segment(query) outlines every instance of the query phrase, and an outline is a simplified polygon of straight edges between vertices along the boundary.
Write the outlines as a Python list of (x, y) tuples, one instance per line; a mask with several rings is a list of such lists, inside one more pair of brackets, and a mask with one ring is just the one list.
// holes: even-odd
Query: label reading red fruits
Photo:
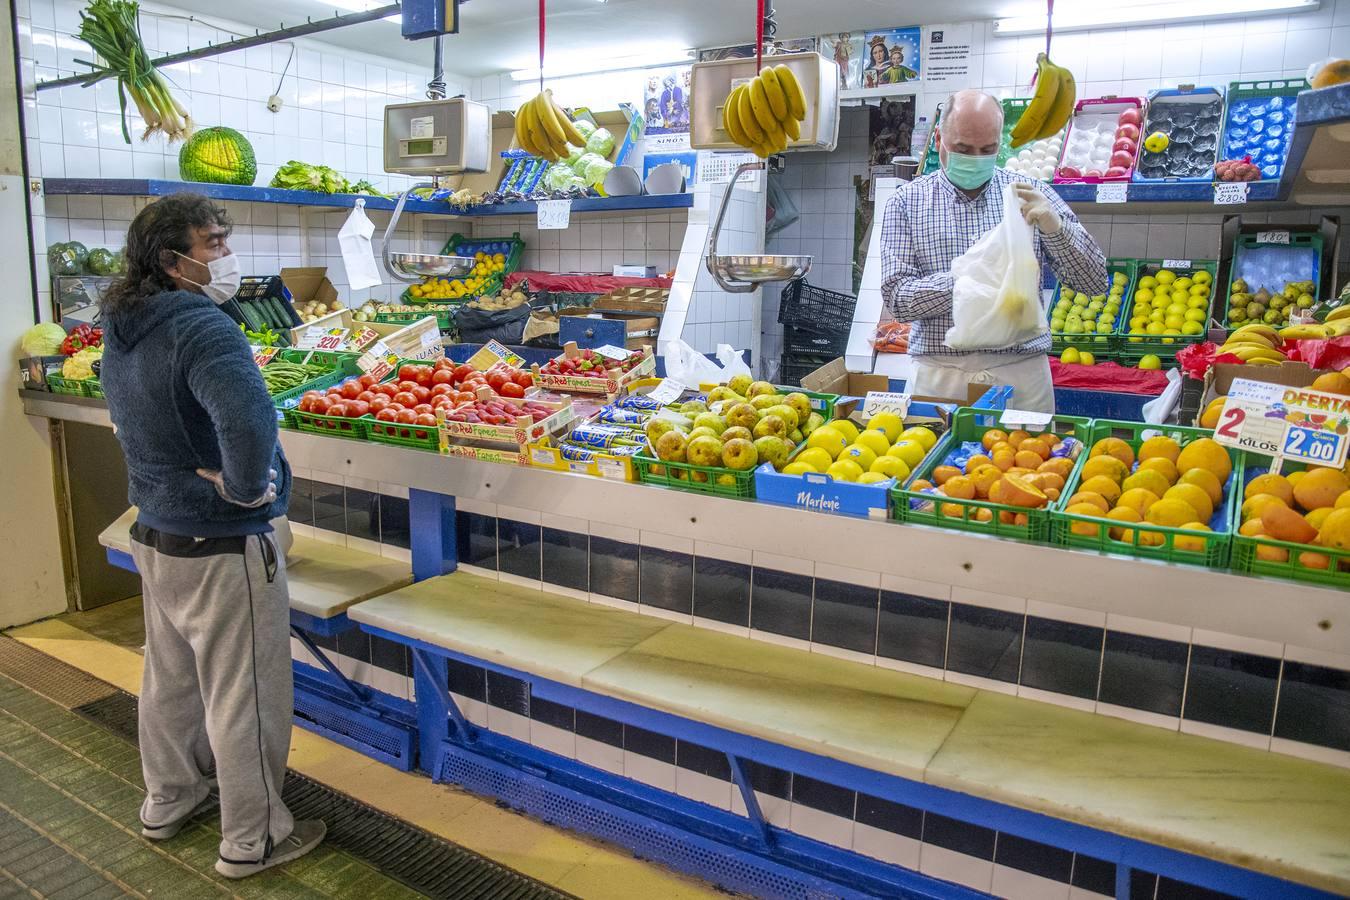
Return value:
[(1213, 185), (1214, 189), (1214, 204), (1219, 205), (1246, 204), (1248, 197), (1249, 182), (1218, 182)]
[(1105, 203), (1125, 203), (1128, 199), (1128, 183), (1119, 182), (1099, 183), (1096, 187), (1096, 202), (1100, 204)]

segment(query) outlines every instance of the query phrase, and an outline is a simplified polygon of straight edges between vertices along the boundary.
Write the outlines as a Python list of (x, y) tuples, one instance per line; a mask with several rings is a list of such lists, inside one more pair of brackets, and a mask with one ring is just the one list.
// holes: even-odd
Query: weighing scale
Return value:
[[(386, 106), (384, 120), (384, 168), (387, 173), (432, 176), (488, 171), (492, 145), (490, 110), (486, 105), (458, 97), (449, 99), (435, 99)], [(476, 260), (466, 257), (391, 251), (392, 239), (408, 196), (413, 190), (436, 187), (434, 180), (413, 185), (400, 195), (384, 235), (382, 258), (386, 272), (399, 281), (414, 283), (428, 277), (458, 277), (471, 270)]]

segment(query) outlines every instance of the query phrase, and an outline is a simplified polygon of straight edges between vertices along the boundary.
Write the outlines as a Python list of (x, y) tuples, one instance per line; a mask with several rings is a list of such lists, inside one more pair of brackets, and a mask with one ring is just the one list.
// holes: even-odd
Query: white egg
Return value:
[(1044, 180), (1050, 180), (1053, 175), (1054, 169), (1054, 165), (1043, 165), (1040, 170), (1040, 177)]

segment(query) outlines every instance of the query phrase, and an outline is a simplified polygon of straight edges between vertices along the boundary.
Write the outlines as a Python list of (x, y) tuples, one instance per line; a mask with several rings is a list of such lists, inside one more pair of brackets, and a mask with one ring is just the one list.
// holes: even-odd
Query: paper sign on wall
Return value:
[(1216, 440), (1222, 444), (1266, 455), (1319, 466), (1338, 467), (1343, 466), (1350, 443), (1350, 398), (1340, 395), (1237, 378), (1232, 384), (1214, 433)]
[(542, 200), (537, 202), (537, 229), (542, 230), (559, 230), (568, 228), (570, 223), (570, 216), (571, 200)]
[(904, 393), (871, 391), (866, 394), (862, 410), (864, 415), (870, 417), (880, 412), (889, 412), (898, 416), (903, 420), (907, 414), (912, 396)]

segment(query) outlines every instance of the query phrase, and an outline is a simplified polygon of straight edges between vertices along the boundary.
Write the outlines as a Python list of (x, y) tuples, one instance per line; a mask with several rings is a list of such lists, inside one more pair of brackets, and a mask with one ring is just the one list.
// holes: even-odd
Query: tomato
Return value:
[(424, 403), (430, 398), (431, 394), (430, 389), (427, 387), (419, 385), (414, 388), (412, 392), (416, 398), (416, 403)]
[(456, 403), (473, 403), (476, 399), (476, 395), (470, 392), (462, 391), (455, 394), (454, 397)]
[(343, 398), (349, 400), (354, 400), (362, 393), (363, 387), (358, 380), (352, 380), (343, 384), (341, 388), (341, 393)]
[(309, 412), (320, 415), (328, 415), (332, 402), (328, 396), (315, 398), (311, 403)]
[(432, 379), (434, 374), (431, 366), (418, 366), (418, 372), (415, 379), (417, 383), (422, 386), (429, 386), (433, 383)]
[(392, 401), (387, 397), (382, 394), (376, 394), (369, 402), (370, 408), (372, 412), (377, 412), (391, 405)]
[(298, 411), (305, 412), (309, 412), (312, 401), (312, 398), (303, 395), (297, 404)]
[(329, 406), (327, 413), (327, 415), (333, 416), (346, 417), (347, 403), (344, 401), (338, 401)]
[(404, 409), (397, 412), (396, 417), (397, 422), (404, 424), (413, 424), (416, 420), (417, 414), (410, 409)]
[(454, 379), (456, 383), (461, 383), (478, 373), (474, 368), (466, 364), (460, 364), (454, 371)]
[(359, 379), (360, 383), (364, 386), (368, 388), (378, 383), (378, 379), (374, 375), (368, 374), (363, 374)]
[(427, 413), (416, 415), (415, 424), (419, 426), (430, 427), (434, 427), (438, 424), (435, 415)]
[(370, 403), (377, 395), (373, 392), (369, 390), (365, 390), (359, 393), (356, 399)]
[(434, 407), (428, 403), (423, 403), (416, 405), (412, 410), (419, 415), (434, 412)]
[(439, 371), (443, 370), (453, 373), (456, 367), (455, 363), (447, 358), (443, 357), (434, 362), (434, 370)]
[(504, 382), (499, 389), (499, 393), (504, 397), (515, 398), (524, 398), (525, 388), (514, 382)]
[(513, 377), (513, 382), (524, 388), (533, 387), (533, 378), (531, 373), (523, 371), (517, 371)]
[(420, 401), (412, 391), (399, 391), (393, 398), (394, 402), (408, 408), (415, 406)]
[(495, 391), (500, 392), (501, 387), (508, 381), (508, 377), (504, 374), (500, 372), (493, 372), (488, 375), (487, 380), (490, 387)]
[(432, 374), (431, 379), (432, 383), (436, 385), (449, 384), (453, 381), (453, 372), (438, 367)]
[(397, 422), (397, 412), (390, 408), (382, 408), (375, 413), (376, 420), (387, 422)]
[(442, 382), (434, 385), (431, 389), (432, 398), (449, 395), (453, 395), (456, 392), (453, 386), (447, 383)]
[(370, 410), (370, 404), (364, 401), (358, 400), (354, 400), (346, 402), (346, 416), (350, 418), (357, 418), (369, 414)]
[(383, 383), (377, 385), (374, 389), (385, 396), (392, 399), (399, 391), (398, 385), (391, 383)]
[(415, 382), (417, 378), (417, 372), (420, 367), (412, 364), (404, 364), (398, 368), (398, 378), (400, 382)]

